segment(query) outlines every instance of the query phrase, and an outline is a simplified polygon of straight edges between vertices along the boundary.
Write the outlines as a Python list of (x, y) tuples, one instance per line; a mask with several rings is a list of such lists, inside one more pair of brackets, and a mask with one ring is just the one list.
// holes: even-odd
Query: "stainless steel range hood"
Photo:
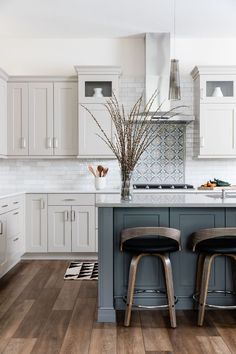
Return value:
[[(194, 120), (194, 116), (184, 114), (180, 114), (173, 116), (164, 113), (169, 111), (171, 106), (168, 97), (169, 88), (170, 66), (170, 33), (147, 33), (145, 36), (145, 102), (147, 103), (155, 91), (158, 90), (159, 93), (153, 105), (152, 110), (154, 113), (162, 103), (161, 112), (153, 116), (153, 121), (174, 122), (190, 122)], [(150, 115), (153, 115), (152, 111)]]

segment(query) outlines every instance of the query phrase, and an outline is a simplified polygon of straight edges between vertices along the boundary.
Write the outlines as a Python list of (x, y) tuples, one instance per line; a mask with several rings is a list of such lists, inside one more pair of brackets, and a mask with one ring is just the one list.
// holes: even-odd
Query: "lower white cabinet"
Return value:
[(95, 252), (95, 206), (52, 206), (48, 206), (48, 252)]
[(26, 197), (26, 252), (47, 252), (47, 194), (28, 194)]
[(0, 277), (4, 274), (5, 266), (7, 259), (7, 252), (6, 247), (7, 243), (6, 232), (6, 216), (4, 215), (0, 215)]
[(24, 252), (24, 229), (23, 212), (24, 214), (23, 201), (18, 196), (15, 200), (14, 196), (13, 198), (7, 198), (4, 205), (8, 211), (0, 215), (0, 277), (13, 267), (17, 263), (18, 263), (21, 257)]
[(71, 252), (71, 207), (63, 206), (48, 206), (48, 252)]
[(75, 206), (72, 210), (72, 252), (96, 252), (95, 227), (95, 206)]

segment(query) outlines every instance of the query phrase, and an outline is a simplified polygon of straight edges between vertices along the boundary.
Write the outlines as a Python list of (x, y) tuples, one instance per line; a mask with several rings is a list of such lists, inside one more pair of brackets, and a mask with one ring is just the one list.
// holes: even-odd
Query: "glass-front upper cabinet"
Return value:
[(231, 103), (236, 101), (236, 75), (202, 75), (200, 82), (200, 99), (210, 103)]
[(232, 103), (236, 102), (236, 67), (232, 66), (218, 66), (220, 67), (214, 66), (209, 67), (205, 66), (199, 66), (192, 71), (192, 75), (194, 79), (198, 76), (200, 100), (201, 103)]
[(120, 68), (116, 67), (105, 67), (101, 66), (93, 67), (85, 67), (81, 66), (76, 68), (78, 73), (78, 95), (79, 103), (104, 103), (114, 94), (118, 97), (118, 81), (120, 72)]

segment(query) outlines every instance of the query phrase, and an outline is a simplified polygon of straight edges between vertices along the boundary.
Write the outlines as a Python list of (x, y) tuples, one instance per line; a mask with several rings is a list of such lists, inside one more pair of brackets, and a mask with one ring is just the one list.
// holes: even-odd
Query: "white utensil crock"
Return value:
[(95, 187), (97, 190), (101, 190), (105, 188), (106, 188), (106, 177), (95, 177)]

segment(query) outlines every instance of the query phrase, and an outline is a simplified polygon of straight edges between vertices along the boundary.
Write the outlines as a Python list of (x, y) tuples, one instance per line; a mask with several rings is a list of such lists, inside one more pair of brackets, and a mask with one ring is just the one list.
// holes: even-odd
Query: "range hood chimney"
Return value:
[(153, 120), (158, 119), (167, 122), (190, 122), (194, 120), (194, 116), (181, 113), (185, 110), (183, 108), (180, 114), (171, 117), (167, 115), (162, 115), (170, 110), (170, 100), (168, 99), (169, 93), (170, 71), (170, 33), (146, 33), (145, 38), (145, 102), (147, 103), (155, 91), (158, 90), (159, 94), (158, 94), (154, 103), (152, 107), (152, 112), (155, 112), (162, 103), (161, 111), (157, 116), (153, 117)]
[(153, 105), (153, 112), (163, 103), (161, 110), (165, 112), (170, 109), (170, 102), (168, 99), (169, 86), (170, 66), (170, 33), (147, 33), (145, 37), (145, 73), (146, 71), (145, 82), (146, 87), (145, 94), (145, 98), (146, 104), (150, 98), (157, 89), (159, 93)]

